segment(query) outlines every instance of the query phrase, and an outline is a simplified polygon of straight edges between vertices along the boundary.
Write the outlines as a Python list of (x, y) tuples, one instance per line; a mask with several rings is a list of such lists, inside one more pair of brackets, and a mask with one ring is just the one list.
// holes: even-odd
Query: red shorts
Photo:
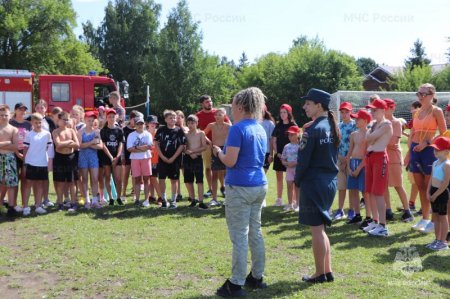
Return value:
[(369, 152), (365, 159), (365, 186), (366, 192), (377, 196), (383, 196), (388, 185), (388, 158), (386, 152)]
[(151, 176), (152, 172), (151, 165), (151, 160), (152, 159), (149, 158), (145, 159), (131, 159), (131, 168), (132, 176), (134, 177), (147, 176)]

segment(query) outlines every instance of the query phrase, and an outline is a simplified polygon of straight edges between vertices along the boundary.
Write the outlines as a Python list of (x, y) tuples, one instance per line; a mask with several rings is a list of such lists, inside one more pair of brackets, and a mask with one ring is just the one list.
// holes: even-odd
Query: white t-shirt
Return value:
[[(127, 139), (127, 150), (136, 146), (147, 145), (153, 145), (153, 139), (151, 134), (147, 131), (145, 131), (141, 133), (135, 131), (131, 133), (130, 133)], [(144, 159), (151, 158), (151, 152), (152, 151), (148, 150), (144, 152), (132, 152), (130, 155), (130, 159)]]
[(33, 130), (28, 132), (25, 138), (24, 147), (28, 149), (25, 159), (25, 164), (28, 164), (32, 166), (41, 167), (48, 167), (48, 156), (47, 149), (52, 146), (52, 141), (51, 134), (45, 130), (41, 130), (41, 132), (36, 132)]

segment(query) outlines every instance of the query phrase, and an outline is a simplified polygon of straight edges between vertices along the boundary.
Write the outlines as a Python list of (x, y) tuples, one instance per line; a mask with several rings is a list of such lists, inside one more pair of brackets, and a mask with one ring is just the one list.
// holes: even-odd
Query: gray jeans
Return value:
[(255, 187), (243, 187), (226, 185), (226, 198), (225, 205), (226, 219), (230, 237), (233, 245), (232, 262), (232, 276), (230, 280), (233, 284), (244, 285), (247, 272), (247, 262), (248, 246), (250, 247), (252, 263), (251, 269), (253, 277), (260, 279), (263, 275), (265, 264), (265, 250), (261, 227), (261, 216), (262, 204), (267, 192), (267, 185)]

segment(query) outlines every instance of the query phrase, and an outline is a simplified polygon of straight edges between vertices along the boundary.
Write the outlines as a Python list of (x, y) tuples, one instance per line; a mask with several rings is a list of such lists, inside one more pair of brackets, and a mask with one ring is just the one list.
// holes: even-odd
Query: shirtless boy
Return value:
[(388, 107), (385, 101), (376, 98), (373, 102), (365, 107), (371, 109), (372, 116), (375, 120), (366, 134), (366, 141), (368, 146), (367, 151), (367, 155), (365, 159), (366, 173), (366, 177), (365, 182), (366, 192), (369, 193), (371, 208), (374, 221), (363, 230), (373, 236), (387, 237), (389, 234), (386, 225), (386, 207), (384, 195), (388, 182), (388, 158), (386, 153), (386, 149), (393, 133), (391, 122), (385, 118), (385, 113)]
[(10, 108), (6, 105), (0, 105), (0, 179), (2, 187), (6, 187), (8, 198), (8, 207), (7, 216), (12, 217), (17, 215), (21, 211), (19, 207), (16, 208), (17, 202), (14, 198), (15, 189), (18, 185), (17, 163), (16, 161), (15, 152), (18, 148), (18, 129), (9, 124), (10, 114)]
[(191, 201), (190, 207), (195, 207), (197, 203), (197, 199), (195, 197), (195, 192), (193, 184), (195, 178), (197, 185), (199, 209), (205, 210), (209, 208), (207, 206), (203, 201), (204, 194), (203, 181), (203, 165), (202, 152), (207, 148), (206, 137), (205, 133), (197, 128), (198, 122), (197, 116), (193, 115), (189, 115), (187, 118), (187, 124), (189, 131), (185, 134), (187, 143), (185, 154), (183, 161), (184, 171), (184, 181), (189, 194)]
[[(356, 119), (356, 123), (357, 131), (352, 132), (350, 136), (350, 144), (347, 159), (347, 171), (348, 175), (347, 184), (347, 189), (349, 190), (350, 206), (354, 207), (355, 211), (355, 216), (351, 219), (347, 221), (347, 224), (356, 224), (362, 222), (362, 218), (360, 214), (359, 195), (360, 191), (365, 198), (365, 202), (368, 203), (369, 196), (365, 193), (365, 163), (364, 159), (366, 155), (367, 146), (366, 141), (367, 126), (371, 120), (371, 116), (369, 112), (365, 110), (360, 110), (355, 114), (351, 114), (352, 118)], [(362, 228), (366, 227), (371, 221), (371, 213), (370, 204), (366, 204), (366, 218), (361, 225)]]
[(63, 209), (63, 198), (64, 190), (70, 189), (71, 199), (71, 207), (68, 211), (76, 211), (78, 203), (76, 193), (75, 185), (78, 178), (78, 171), (77, 162), (75, 158), (75, 150), (79, 149), (80, 146), (76, 131), (72, 128), (68, 128), (67, 126), (71, 121), (69, 113), (65, 112), (61, 112), (58, 116), (59, 119), (58, 128), (54, 130), (52, 134), (55, 147), (55, 154), (53, 166), (53, 177), (55, 189), (57, 196), (57, 202), (59, 211)]
[[(208, 124), (204, 131), (207, 135), (210, 131), (212, 134), (212, 145), (215, 145), (223, 149), (227, 138), (229, 129), (232, 125), (226, 122), (225, 123), (226, 111), (224, 108), (218, 108), (215, 113), (215, 118), (216, 122)], [(212, 156), (211, 168), (212, 172), (212, 199), (209, 205), (212, 206), (217, 206), (221, 204), (217, 200), (217, 195), (218, 179), (221, 185), (220, 191), (224, 194), (224, 179), (226, 167), (217, 157)]]

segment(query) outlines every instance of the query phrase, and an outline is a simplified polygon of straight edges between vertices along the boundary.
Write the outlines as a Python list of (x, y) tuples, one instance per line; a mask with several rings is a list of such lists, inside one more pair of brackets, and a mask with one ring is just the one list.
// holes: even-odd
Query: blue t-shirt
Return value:
[(351, 133), (357, 130), (356, 123), (353, 119), (346, 123), (342, 122), (341, 121), (338, 125), (341, 134), (341, 138), (340, 143), (338, 148), (338, 152), (339, 156), (347, 156), (349, 149), (350, 141), (350, 137)]
[(267, 143), (267, 137), (264, 129), (255, 119), (244, 119), (235, 124), (230, 127), (224, 150), (226, 153), (226, 147), (239, 147), (239, 152), (236, 164), (232, 167), (227, 167), (225, 179), (225, 184), (230, 185), (246, 187), (252, 187), (266, 185), (267, 183), (267, 179), (263, 167)]

